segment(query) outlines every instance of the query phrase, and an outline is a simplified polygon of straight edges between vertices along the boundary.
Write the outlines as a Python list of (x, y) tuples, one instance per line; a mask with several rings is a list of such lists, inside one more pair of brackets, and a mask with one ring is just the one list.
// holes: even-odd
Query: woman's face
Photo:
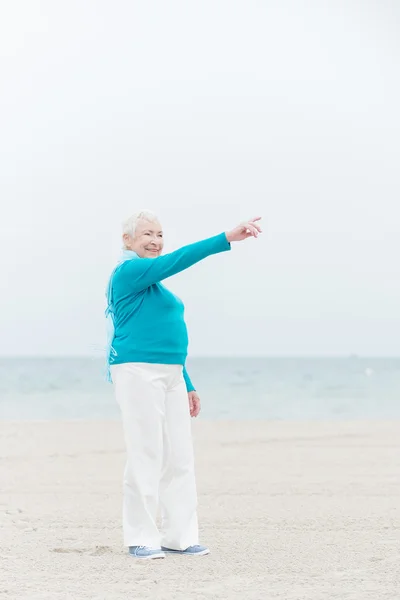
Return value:
[(126, 247), (134, 251), (140, 258), (155, 258), (161, 255), (164, 243), (163, 238), (163, 234), (161, 226), (157, 221), (153, 222), (143, 220), (138, 223), (134, 236), (132, 237), (126, 234), (124, 236), (124, 242)]

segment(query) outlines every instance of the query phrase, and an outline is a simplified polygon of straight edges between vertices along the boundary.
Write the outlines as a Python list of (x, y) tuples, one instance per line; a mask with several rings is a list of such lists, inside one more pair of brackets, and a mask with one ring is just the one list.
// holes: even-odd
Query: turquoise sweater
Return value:
[(122, 263), (114, 273), (111, 285), (115, 333), (112, 348), (109, 359), (110, 365), (131, 362), (138, 362), (164, 364), (179, 364), (184, 366), (183, 372), (188, 392), (195, 389), (185, 369), (188, 345), (188, 336), (184, 316), (184, 306), (181, 300), (162, 285), (162, 281), (190, 267), (208, 256), (229, 250), (230, 246), (224, 233), (214, 237), (189, 245), (171, 253), (155, 258), (133, 258)]

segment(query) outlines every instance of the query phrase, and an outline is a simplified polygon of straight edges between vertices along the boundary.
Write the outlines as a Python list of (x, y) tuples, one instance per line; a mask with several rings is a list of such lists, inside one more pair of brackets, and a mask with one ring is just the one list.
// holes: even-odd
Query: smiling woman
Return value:
[[(162, 227), (156, 216), (148, 211), (141, 211), (124, 222), (123, 233), (124, 250), (122, 259), (111, 275), (107, 293), (108, 305), (106, 312), (113, 325), (108, 358), (117, 401), (121, 410), (127, 454), (127, 461), (124, 479), (124, 502), (123, 517), (124, 541), (132, 557), (146, 559), (163, 558), (166, 552), (201, 556), (209, 553), (208, 548), (198, 544), (197, 501), (190, 417), (196, 417), (200, 411), (200, 400), (185, 368), (188, 345), (188, 337), (182, 301), (162, 285), (162, 281), (188, 268), (211, 255), (230, 250), (230, 243), (258, 236), (261, 229), (257, 222), (259, 217), (240, 225), (233, 230), (184, 247), (162, 257), (163, 241)], [(156, 520), (159, 502), (161, 510), (162, 523), (161, 532), (157, 529)]]
[(141, 211), (126, 221), (123, 227), (123, 234), (124, 248), (135, 252), (139, 257), (144, 258), (148, 257), (153, 258), (160, 255), (164, 246), (162, 228), (155, 214), (150, 211)]

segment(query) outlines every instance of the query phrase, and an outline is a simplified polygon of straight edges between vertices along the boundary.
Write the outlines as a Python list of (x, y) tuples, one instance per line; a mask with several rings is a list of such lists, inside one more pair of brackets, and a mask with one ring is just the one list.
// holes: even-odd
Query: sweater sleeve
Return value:
[(127, 261), (123, 265), (123, 275), (125, 282), (133, 292), (139, 292), (190, 267), (200, 261), (211, 255), (230, 250), (230, 245), (224, 232), (211, 238), (185, 246), (171, 253), (155, 258), (143, 258)]
[(183, 375), (188, 393), (194, 391), (195, 391), (195, 387), (194, 387), (192, 382), (188, 374), (185, 365), (183, 368)]

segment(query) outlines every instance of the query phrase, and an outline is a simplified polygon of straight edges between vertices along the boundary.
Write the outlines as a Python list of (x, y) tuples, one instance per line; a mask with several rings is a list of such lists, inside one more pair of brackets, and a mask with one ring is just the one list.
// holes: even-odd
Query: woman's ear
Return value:
[(132, 239), (130, 235), (125, 233), (122, 237), (124, 246), (127, 249), (131, 249)]

